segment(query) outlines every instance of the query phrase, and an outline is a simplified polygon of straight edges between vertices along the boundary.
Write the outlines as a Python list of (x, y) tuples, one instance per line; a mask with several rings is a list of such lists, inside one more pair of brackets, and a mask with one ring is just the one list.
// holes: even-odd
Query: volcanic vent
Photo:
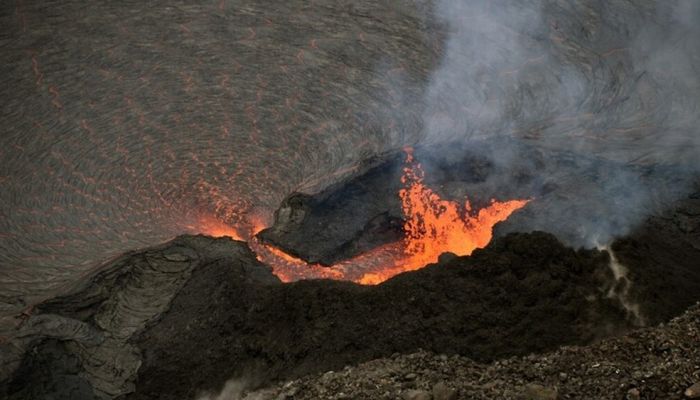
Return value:
[[(528, 200), (497, 201), (493, 199), (481, 209), (473, 210), (468, 199), (462, 204), (444, 199), (424, 184), (424, 173), (419, 163), (413, 158), (413, 148), (405, 148), (406, 160), (400, 180), (402, 187), (397, 193), (401, 206), (403, 224), (394, 233), (402, 236), (400, 240), (380, 245), (332, 265), (312, 264), (253, 238), (249, 243), (261, 262), (270, 265), (277, 276), (286, 282), (302, 279), (327, 278), (352, 281), (363, 284), (378, 284), (402, 272), (415, 270), (437, 261), (440, 255), (447, 252), (462, 256), (470, 255), (474, 249), (485, 247), (491, 241), (493, 225), (506, 219), (514, 212), (527, 204)], [(271, 237), (263, 231), (262, 238)], [(379, 226), (380, 230), (391, 228)], [(361, 235), (366, 232), (357, 232)]]
[[(248, 390), (311, 373), (322, 373), (369, 360), (418, 350), (458, 355), (482, 364), (571, 344), (585, 346), (603, 337), (670, 320), (700, 299), (700, 166), (700, 90), (699, 3), (691, 0), (500, 0), (290, 1), (52, 2), (21, 0), (0, 3), (1, 79), (9, 89), (0, 99), (0, 397), (11, 399), (194, 399), (244, 381)], [(695, 362), (685, 362), (671, 380), (643, 372), (629, 383), (656, 385), (654, 392), (680, 396), (680, 386), (700, 380)], [(681, 346), (697, 344), (692, 312), (685, 318), (683, 340), (670, 346), (651, 339), (631, 348), (673, 358)], [(655, 397), (615, 382), (611, 396)], [(400, 399), (413, 380), (399, 373), (401, 383), (385, 396)], [(619, 375), (613, 362), (587, 370)], [(470, 376), (464, 385), (482, 385)]]
[[(624, 293), (626, 301), (634, 302), (650, 324), (666, 320), (699, 299), (694, 287), (700, 278), (694, 264), (700, 254), (692, 244), (695, 231), (671, 222), (700, 208), (696, 193), (667, 214), (647, 221), (641, 230), (612, 245), (616, 257), (596, 249), (571, 249), (547, 232), (507, 233), (537, 220), (544, 210), (558, 207), (559, 191), (569, 192), (572, 188), (540, 181), (536, 172), (573, 165), (568, 154), (548, 153), (539, 161), (536, 149), (522, 144), (522, 167), (514, 171), (489, 162), (489, 149), (501, 149), (502, 143), (467, 143), (470, 153), (455, 143), (387, 154), (367, 164), (362, 172), (315, 195), (293, 195), (279, 208), (275, 224), (247, 242), (201, 236), (183, 236), (161, 246), (127, 254), (107, 264), (72, 293), (37, 305), (25, 318), (12, 347), (2, 347), (13, 373), (2, 389), (9, 399), (39, 398), (58, 393), (58, 398), (176, 399), (221, 390), (232, 377), (250, 389), (312, 373), (335, 370), (364, 361), (422, 349), (438, 353), (465, 355), (480, 362), (554, 349), (563, 344), (587, 344), (599, 338), (628, 331), (638, 322), (615, 294)], [(431, 257), (429, 251), (415, 252), (411, 243), (449, 245), (450, 228), (474, 237), (468, 256), (443, 254), (427, 267), (403, 273), (385, 266), (400, 266), (395, 257)], [(646, 260), (644, 267), (629, 271), (629, 286), (618, 288), (611, 262), (640, 264), (639, 258)], [(424, 163), (425, 175), (416, 160), (449, 149), (461, 155)], [(442, 199), (466, 191), (475, 193), (472, 207)], [(485, 237), (467, 229), (483, 219), (489, 223)], [(645, 232), (662, 229), (676, 240), (668, 241)], [(581, 186), (599, 175), (592, 172), (569, 184)], [(652, 254), (683, 254), (657, 263)], [(360, 231), (351, 230), (337, 221), (353, 221)], [(367, 278), (368, 270), (380, 281), (346, 282)], [(438, 224), (443, 216), (451, 217), (451, 228)], [(694, 217), (684, 223), (700, 227), (700, 219)], [(508, 199), (525, 199), (493, 201), (499, 191)], [(490, 241), (493, 220), (501, 218)], [(327, 236), (311, 241), (320, 232)], [(291, 244), (288, 238), (305, 239)], [(307, 243), (295, 251), (295, 243)]]

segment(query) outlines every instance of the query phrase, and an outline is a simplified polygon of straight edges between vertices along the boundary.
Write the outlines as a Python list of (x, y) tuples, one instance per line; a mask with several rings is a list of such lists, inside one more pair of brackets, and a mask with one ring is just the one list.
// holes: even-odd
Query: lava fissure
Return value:
[[(419, 269), (438, 260), (441, 253), (450, 252), (461, 256), (470, 255), (475, 249), (485, 247), (491, 240), (494, 225), (505, 220), (514, 212), (525, 206), (531, 200), (514, 200), (502, 202), (492, 199), (489, 205), (477, 211), (473, 209), (467, 198), (463, 204), (443, 199), (435, 192), (424, 184), (424, 173), (420, 164), (415, 161), (412, 148), (405, 148), (406, 160), (401, 181), (403, 186), (398, 193), (404, 218), (404, 238), (400, 241), (379, 246), (355, 257), (329, 266), (306, 262), (256, 238), (253, 234), (262, 230), (257, 227), (252, 234), (242, 235), (232, 228), (226, 229), (217, 224), (214, 234), (231, 236), (235, 238), (249, 237), (248, 244), (256, 254), (259, 261), (270, 266), (276, 276), (286, 283), (304, 279), (324, 279), (347, 280), (362, 284), (378, 284), (400, 273)], [(209, 221), (208, 226), (216, 226)]]

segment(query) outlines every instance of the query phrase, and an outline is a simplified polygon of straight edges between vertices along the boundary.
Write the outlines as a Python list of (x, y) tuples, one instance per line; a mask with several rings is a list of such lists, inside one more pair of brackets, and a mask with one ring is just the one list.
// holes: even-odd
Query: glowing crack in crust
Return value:
[[(463, 204), (443, 199), (423, 183), (424, 175), (421, 165), (414, 160), (412, 148), (406, 148), (406, 162), (401, 180), (403, 187), (399, 192), (404, 218), (404, 240), (383, 245), (329, 267), (318, 264), (312, 264), (252, 237), (248, 242), (260, 261), (272, 267), (274, 272), (282, 281), (289, 282), (305, 279), (325, 279), (348, 280), (363, 284), (378, 284), (400, 273), (419, 269), (438, 260), (440, 254), (450, 252), (459, 255), (470, 255), (475, 249), (484, 247), (491, 241), (493, 225), (505, 220), (514, 212), (525, 206), (531, 200), (513, 200), (501, 202), (492, 199), (489, 205), (477, 211), (473, 209), (467, 198)], [(210, 234), (228, 235), (222, 227), (209, 224), (217, 229)], [(234, 238), (241, 237), (234, 229)]]

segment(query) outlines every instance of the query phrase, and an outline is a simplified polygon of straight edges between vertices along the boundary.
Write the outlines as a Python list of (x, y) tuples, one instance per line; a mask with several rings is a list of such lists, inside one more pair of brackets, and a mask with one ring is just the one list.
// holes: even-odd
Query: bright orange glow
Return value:
[(344, 280), (344, 274), (336, 268), (331, 268), (316, 264), (310, 264), (303, 260), (290, 255), (279, 249), (270, 245), (261, 243), (257, 238), (253, 238), (249, 243), (249, 245), (256, 255), (259, 261), (273, 268), (273, 272), (278, 278), (284, 282), (290, 282), (305, 279), (329, 279)]
[(214, 217), (206, 216), (199, 217), (198, 225), (198, 231), (204, 234), (214, 237), (223, 237), (228, 236), (235, 240), (244, 240), (236, 229)]
[[(246, 220), (236, 226), (235, 228), (216, 217), (212, 216), (200, 216), (198, 219), (197, 231), (212, 237), (230, 237), (235, 240), (246, 241), (251, 241), (254, 236), (268, 226), (267, 219), (258, 215), (252, 215)], [(194, 230), (196, 227), (190, 227)]]
[(252, 237), (258, 234), (259, 232), (268, 227), (269, 223), (268, 224), (267, 219), (259, 215), (253, 215), (250, 219), (250, 225), (251, 237)]
[(406, 258), (402, 264), (405, 271), (421, 268), (429, 263), (436, 262), (440, 254), (450, 252), (462, 256), (471, 254), (475, 249), (484, 247), (491, 241), (493, 225), (505, 220), (515, 211), (525, 206), (530, 200), (516, 200), (499, 202), (492, 199), (490, 205), (475, 213), (467, 199), (462, 206), (456, 202), (441, 199), (439, 195), (423, 184), (424, 175), (420, 165), (414, 162), (411, 149), (407, 149), (407, 162), (402, 179), (404, 187), (399, 193), (405, 218), (404, 229), (406, 236), (404, 240)]
[(340, 262), (329, 267), (319, 264), (312, 264), (288, 254), (272, 245), (261, 243), (257, 238), (253, 238), (248, 244), (256, 254), (259, 261), (271, 267), (274, 274), (284, 282), (291, 282), (304, 279), (324, 279), (347, 280), (365, 284), (377, 284), (402, 271), (399, 270), (391, 275), (386, 273), (396, 261), (402, 257), (402, 246), (401, 242), (383, 245), (345, 261)]
[[(274, 274), (284, 282), (291, 282), (304, 279), (324, 279), (347, 280), (366, 285), (376, 285), (400, 273), (422, 268), (428, 264), (436, 262), (441, 253), (449, 252), (462, 256), (471, 254), (475, 249), (484, 247), (490, 242), (494, 225), (507, 219), (512, 213), (525, 206), (531, 200), (514, 200), (502, 202), (492, 199), (488, 206), (477, 211), (473, 210), (467, 199), (463, 204), (443, 199), (423, 183), (424, 175), (420, 165), (414, 161), (412, 150), (408, 147), (406, 164), (401, 181), (404, 187), (398, 192), (405, 220), (404, 225), (405, 238), (401, 241), (380, 246), (357, 256), (329, 267), (318, 264), (310, 264), (271, 245), (260, 242), (254, 235), (267, 226), (266, 219), (256, 216), (250, 218), (245, 225), (245, 237), (259, 261), (271, 267)], [(234, 229), (223, 224), (207, 220), (204, 232), (213, 236), (228, 236), (240, 240), (241, 235)]]

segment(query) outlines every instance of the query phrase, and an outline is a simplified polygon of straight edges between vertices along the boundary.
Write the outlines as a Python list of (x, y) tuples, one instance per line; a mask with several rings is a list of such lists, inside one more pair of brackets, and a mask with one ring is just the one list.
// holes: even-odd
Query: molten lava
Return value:
[[(198, 220), (198, 230), (208, 235), (214, 237), (221, 237), (228, 236), (235, 240), (244, 240), (237, 230), (214, 217), (205, 215), (200, 217)], [(193, 226), (187, 226), (194, 231), (195, 227)]]
[[(408, 147), (406, 163), (401, 180), (403, 187), (398, 193), (402, 206), (405, 236), (402, 241), (384, 245), (329, 267), (318, 264), (310, 264), (275, 247), (261, 242), (252, 235), (243, 235), (250, 238), (248, 242), (260, 261), (272, 267), (274, 274), (286, 283), (304, 279), (325, 279), (348, 280), (363, 284), (378, 284), (400, 273), (418, 269), (436, 261), (441, 253), (449, 252), (462, 256), (471, 254), (475, 249), (484, 247), (490, 242), (494, 225), (507, 219), (512, 213), (525, 206), (530, 200), (514, 200), (502, 202), (492, 199), (488, 206), (477, 211), (473, 210), (468, 199), (463, 204), (443, 199), (423, 183), (424, 173), (420, 165), (414, 161), (412, 150)], [(262, 227), (258, 219), (253, 225), (253, 233), (257, 233)], [(208, 222), (219, 234), (224, 230), (220, 227)]]
[(436, 261), (441, 253), (449, 252), (462, 256), (471, 254), (474, 249), (485, 247), (492, 239), (492, 229), (496, 223), (506, 220), (513, 212), (525, 206), (530, 200), (516, 200), (501, 202), (492, 199), (489, 206), (475, 213), (467, 199), (463, 206), (455, 202), (441, 199), (439, 195), (423, 184), (424, 174), (419, 164), (414, 164), (412, 149), (407, 149), (407, 162), (402, 179), (405, 188), (399, 191), (405, 220), (404, 229), (406, 235), (404, 241), (406, 258), (401, 262), (405, 270), (414, 270)]

